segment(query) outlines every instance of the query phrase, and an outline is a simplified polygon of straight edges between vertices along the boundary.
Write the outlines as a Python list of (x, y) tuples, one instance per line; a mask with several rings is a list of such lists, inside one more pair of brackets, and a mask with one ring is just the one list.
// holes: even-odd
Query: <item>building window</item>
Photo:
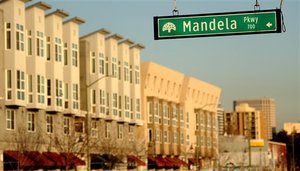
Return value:
[(56, 105), (61, 107), (63, 106), (62, 103), (63, 90), (62, 86), (62, 82), (61, 80), (57, 80), (56, 78)]
[(49, 37), (47, 37), (47, 50), (46, 48), (47, 52), (47, 60), (50, 61), (51, 59), (51, 40), (50, 42), (51, 38)]
[(105, 114), (106, 107), (105, 104), (105, 92), (104, 91), (100, 89), (100, 112), (101, 114)]
[(110, 103), (110, 97), (109, 99), (110, 95), (109, 93), (106, 93), (106, 105), (109, 106), (110, 105), (109, 101)]
[(91, 109), (92, 113), (96, 113), (96, 90), (95, 89), (91, 89), (90, 92), (90, 97), (91, 105)]
[(46, 127), (47, 133), (53, 133), (53, 122), (54, 124), (53, 120), (54, 122), (54, 117), (51, 115), (47, 114), (46, 117)]
[(51, 106), (51, 81), (49, 78), (47, 81), (47, 105), (50, 106)]
[(65, 135), (69, 135), (70, 133), (70, 118), (68, 117), (64, 117), (63, 120), (63, 125), (64, 133)]
[(130, 70), (129, 74), (130, 72), (129, 77), (130, 83), (133, 83), (133, 72), (131, 68), (132, 66), (130, 64)]
[(139, 66), (135, 66), (135, 82), (136, 84), (140, 84), (140, 77)]
[(44, 104), (45, 102), (45, 81), (44, 76), (37, 75), (37, 89), (38, 99), (38, 103)]
[(153, 140), (152, 139), (153, 135), (152, 134), (152, 129), (150, 129), (152, 128), (148, 129), (148, 139), (151, 144)]
[(91, 61), (90, 66), (91, 64), (90, 70), (91, 68), (91, 72), (93, 75), (96, 71), (96, 61), (95, 52), (92, 52), (91, 55)]
[(37, 45), (36, 47), (37, 49), (37, 56), (39, 56), (43, 57), (44, 55), (44, 33), (39, 31), (37, 31), (37, 43), (36, 41)]
[(165, 143), (169, 143), (169, 140), (168, 131), (164, 131), (164, 141)]
[(157, 129), (156, 131), (155, 129), (155, 141), (157, 142), (161, 142), (161, 131)]
[(134, 129), (135, 127), (131, 125), (129, 125), (129, 131), (128, 129), (129, 135), (129, 141), (134, 141)]
[(14, 130), (15, 128), (15, 111), (10, 109), (7, 109), (6, 112), (6, 129), (9, 130)]
[(118, 97), (117, 93), (113, 93), (113, 106), (114, 108), (118, 108), (118, 104), (117, 99), (118, 101)]
[(140, 99), (136, 99), (136, 112), (140, 112), (140, 108), (141, 110), (140, 105)]
[(78, 133), (84, 133), (84, 122), (82, 121), (76, 121), (75, 124), (75, 132)]
[(11, 49), (11, 23), (5, 23), (5, 29), (6, 43), (6, 47), (5, 45), (6, 49)]
[(78, 45), (73, 43), (72, 44), (72, 65), (76, 67), (78, 66)]
[(17, 70), (17, 99), (21, 100), (25, 100), (25, 73), (23, 71)]
[(105, 125), (105, 138), (109, 138), (112, 136), (110, 135), (111, 129), (111, 123), (107, 122)]
[(121, 80), (122, 78), (122, 72), (121, 67), (119, 62), (118, 71), (119, 75), (118, 73), (118, 79)]
[(68, 109), (69, 107), (68, 102), (69, 94), (69, 90), (68, 83), (65, 83), (64, 87), (64, 91), (65, 103), (64, 101), (65, 106), (64, 104), (65, 109)]
[(177, 113), (177, 108), (174, 104), (172, 107), (172, 125), (176, 127), (177, 125), (178, 118)]
[(12, 98), (12, 77), (11, 70), (6, 70), (6, 98), (9, 100), (13, 99)]
[(148, 105), (148, 123), (152, 123), (153, 121), (153, 102), (149, 101), (147, 107)]
[(112, 76), (116, 78), (118, 77), (118, 71), (117, 64), (117, 60), (114, 56), (112, 59)]
[(184, 133), (180, 133), (180, 142), (182, 146), (184, 143)]
[(129, 67), (128, 69), (129, 65), (128, 67), (128, 62), (124, 62), (124, 81), (129, 81)]
[(189, 116), (189, 112), (187, 112), (186, 115), (186, 128), (189, 128), (189, 119), (190, 121)]
[(156, 123), (160, 123), (159, 109), (159, 104), (156, 102), (154, 102), (154, 116), (155, 114), (154, 118), (154, 122)]
[(64, 43), (64, 65), (68, 65), (68, 47), (67, 49), (68, 45), (67, 43)]
[(128, 96), (125, 96), (125, 102), (124, 100), (125, 104), (124, 102), (125, 107), (126, 108), (124, 109), (128, 111), (125, 111), (125, 115), (125, 117), (129, 118), (130, 117), (129, 114), (128, 109), (129, 111), (130, 107), (130, 101), (129, 103), (130, 100)]
[(163, 124), (166, 125), (170, 125), (169, 109), (169, 106), (165, 104), (164, 103), (162, 111), (163, 113)]
[(73, 84), (73, 109), (79, 109), (79, 104), (78, 99), (79, 101), (78, 90), (78, 84)]
[(97, 136), (97, 122), (96, 121), (92, 121), (91, 124), (91, 137), (96, 138)]
[(125, 96), (125, 110), (129, 110), (130, 109), (129, 98), (128, 96)]
[(27, 55), (31, 56), (32, 54), (32, 34), (31, 30), (28, 30), (27, 33)]
[(183, 128), (184, 128), (184, 124), (183, 111), (181, 108), (179, 112), (181, 113), (179, 113), (180, 117), (180, 127)]
[(32, 79), (32, 75), (28, 75), (28, 80), (27, 78), (28, 86), (28, 101), (29, 103), (33, 103), (33, 88)]
[(20, 24), (16, 24), (16, 49), (22, 51), (24, 51), (24, 26)]
[(123, 125), (119, 124), (118, 127), (118, 134), (117, 138), (119, 139), (123, 139)]
[(62, 42), (61, 39), (56, 37), (55, 40), (55, 48), (54, 46), (55, 50), (55, 61), (60, 62), (62, 62), (62, 44), (61, 46)]
[(105, 54), (101, 53), (99, 55), (99, 72), (100, 74), (104, 74), (105, 69), (104, 66), (105, 64), (104, 59), (104, 55)]
[(34, 132), (35, 130), (35, 113), (31, 112), (28, 112), (27, 115), (27, 130), (30, 132)]

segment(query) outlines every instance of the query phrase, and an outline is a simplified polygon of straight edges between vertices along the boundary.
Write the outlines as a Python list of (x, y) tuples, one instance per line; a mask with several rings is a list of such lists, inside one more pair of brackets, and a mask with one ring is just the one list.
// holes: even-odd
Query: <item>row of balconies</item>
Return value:
[(181, 155), (185, 155), (192, 154), (199, 157), (204, 158), (210, 158), (215, 157), (218, 155), (218, 151), (217, 147), (200, 146), (202, 147), (200, 148), (190, 148), (190, 146), (188, 145), (182, 145), (170, 143), (155, 143), (151, 142), (153, 143), (148, 143), (148, 153), (151, 155), (172, 155), (176, 156)]

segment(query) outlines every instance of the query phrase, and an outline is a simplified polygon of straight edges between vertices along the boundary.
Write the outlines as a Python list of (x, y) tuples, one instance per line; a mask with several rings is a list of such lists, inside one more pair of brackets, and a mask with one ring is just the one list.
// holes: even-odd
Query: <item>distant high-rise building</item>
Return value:
[(236, 111), (232, 112), (225, 113), (225, 118), (224, 122), (225, 132), (230, 135), (239, 135), (250, 136), (251, 139), (267, 139), (267, 134), (266, 119), (264, 118), (262, 113), (254, 108), (250, 107), (247, 103), (241, 103), (240, 105), (236, 106), (235, 110)]
[(248, 103), (250, 107), (252, 107), (260, 111), (264, 114), (267, 119), (267, 124), (266, 122), (267, 128), (267, 137), (268, 139), (272, 139), (272, 135), (276, 132), (276, 107), (275, 100), (271, 98), (264, 98), (260, 99), (254, 99), (242, 100), (238, 100), (234, 101), (234, 107), (242, 103)]
[(220, 107), (222, 106), (220, 105), (219, 104), (217, 111), (218, 128), (219, 135), (224, 135), (225, 131), (224, 133), (224, 109)]

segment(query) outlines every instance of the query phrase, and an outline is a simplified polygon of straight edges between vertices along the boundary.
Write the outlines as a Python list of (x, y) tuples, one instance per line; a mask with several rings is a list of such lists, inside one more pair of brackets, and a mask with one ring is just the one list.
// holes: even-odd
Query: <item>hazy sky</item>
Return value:
[[(144, 44), (146, 47), (142, 52), (142, 60), (147, 61), (152, 61), (218, 86), (222, 88), (221, 101), (223, 108), (227, 111), (232, 111), (232, 101), (238, 99), (249, 99), (267, 97), (274, 98), (277, 106), (277, 125), (278, 129), (282, 128), (284, 122), (293, 122), (300, 121), (300, 68), (300, 54), (299, 50), (300, 46), (300, 5), (299, 0), (285, 0), (283, 7), (284, 20), (287, 32), (281, 33), (235, 36), (180, 39), (158, 40), (154, 40), (153, 31), (153, 16), (159, 16), (172, 15), (173, 5), (173, 0), (42, 0), (53, 6), (51, 11), (57, 9), (62, 9), (70, 13), (70, 17), (78, 16), (86, 20), (85, 24), (81, 25), (81, 36), (101, 28), (105, 28), (109, 30), (113, 33), (117, 33), (138, 43)], [(181, 15), (239, 11), (246, 11), (254, 9), (255, 0), (177, 0), (177, 8)], [(261, 10), (279, 8), (280, 0), (259, 0)], [(30, 4), (37, 2), (37, 0), (33, 0)]]

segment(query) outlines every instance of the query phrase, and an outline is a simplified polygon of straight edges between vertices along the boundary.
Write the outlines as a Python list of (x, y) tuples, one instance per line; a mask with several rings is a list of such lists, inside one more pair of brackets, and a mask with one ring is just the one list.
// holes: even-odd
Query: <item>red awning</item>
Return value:
[(54, 152), (43, 152), (42, 154), (55, 163), (56, 166), (61, 167), (65, 167), (66, 165), (64, 158), (59, 154)]
[(135, 156), (131, 155), (129, 155), (128, 154), (127, 159), (129, 162), (136, 163), (137, 166), (146, 166), (146, 163), (141, 160)]
[(69, 165), (67, 166), (75, 166), (86, 165), (85, 162), (72, 153), (62, 153), (48, 152), (44, 152), (43, 155), (44, 155), (49, 159), (55, 163), (55, 166), (62, 167)]
[(180, 167), (183, 166), (184, 167), (188, 166), (188, 164), (182, 160), (177, 157), (173, 157), (175, 158), (172, 158), (174, 163), (178, 163), (176, 164)]
[(64, 159), (66, 164), (73, 166), (81, 166), (86, 164), (85, 161), (82, 160), (72, 153), (61, 153), (61, 154)]
[(47, 158), (47, 157), (37, 151), (28, 151), (30, 152), (26, 152), (24, 153), (26, 157), (27, 157), (34, 161), (36, 166), (41, 167), (51, 167), (55, 166), (55, 163)]
[(157, 162), (162, 163), (163, 166), (168, 167), (173, 167), (174, 166), (173, 162), (169, 160), (162, 157), (157, 157), (156, 159), (156, 163), (159, 163)]
[(35, 165), (34, 161), (27, 157), (22, 153), (18, 151), (4, 151), (4, 157), (10, 159), (8, 160), (13, 160), (18, 163), (21, 168), (31, 168), (29, 167), (33, 168)]

